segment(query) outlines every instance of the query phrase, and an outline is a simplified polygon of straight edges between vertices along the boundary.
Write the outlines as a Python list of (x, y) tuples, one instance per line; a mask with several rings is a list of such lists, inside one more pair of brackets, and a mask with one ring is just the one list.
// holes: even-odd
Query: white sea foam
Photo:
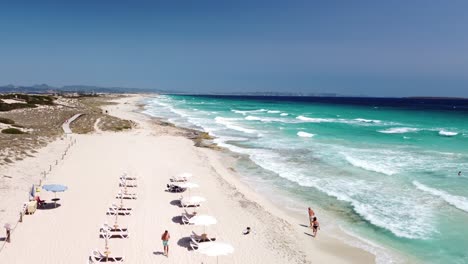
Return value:
[(369, 222), (374, 225), (388, 230), (399, 237), (414, 239), (427, 239), (435, 232), (432, 219), (433, 213), (431, 203), (426, 203), (418, 202), (418, 196), (402, 188), (398, 189), (403, 195), (394, 195), (395, 191), (392, 186), (387, 186), (382, 183), (365, 181), (364, 180), (329, 177), (325, 178), (311, 175), (309, 169), (302, 169), (296, 166), (285, 166), (286, 157), (268, 150), (260, 149), (247, 149), (227, 144), (229, 149), (233, 151), (248, 154), (250, 159), (266, 170), (277, 173), (281, 177), (297, 183), (302, 186), (315, 188), (339, 200), (350, 203), (356, 213)]
[(231, 111), (235, 113), (241, 114), (243, 115), (247, 115), (249, 113), (266, 112), (267, 111), (266, 109), (250, 110), (240, 110), (232, 109)]
[(296, 118), (296, 119), (307, 122), (317, 123), (328, 122), (333, 122), (333, 119), (319, 118), (314, 118), (306, 117), (301, 115), (297, 117)]
[(444, 136), (450, 137), (458, 135), (458, 133), (457, 132), (453, 132), (442, 130), (440, 130), (439, 133), (439, 135)]
[(399, 127), (395, 128), (391, 128), (384, 130), (380, 130), (377, 132), (388, 134), (395, 134), (410, 133), (419, 131), (421, 129), (416, 128), (404, 127)]
[(232, 129), (238, 131), (245, 132), (243, 133), (253, 134), (257, 133), (257, 131), (252, 129), (245, 128), (232, 123), (232, 121), (236, 119), (231, 119), (220, 117), (215, 117), (215, 122), (219, 124), (221, 124), (230, 129)]
[(248, 115), (250, 116), (246, 116), (244, 119), (252, 121), (260, 121), (266, 123), (274, 122), (287, 123), (294, 123), (289, 120), (281, 118), (268, 117), (264, 117), (252, 116)]
[(417, 181), (412, 181), (413, 185), (418, 189), (425, 192), (438, 197), (442, 199), (449, 204), (463, 211), (468, 212), (468, 200), (466, 197), (453, 195), (441, 190), (429, 187)]
[(262, 118), (254, 116), (248, 116), (244, 118), (247, 120), (258, 120), (258, 121), (262, 120)]
[(372, 171), (388, 175), (393, 175), (397, 173), (398, 173), (398, 171), (390, 166), (386, 166), (382, 161), (380, 162), (376, 162), (365, 160), (355, 158), (350, 156), (343, 153), (340, 153), (345, 156), (345, 158), (351, 165), (370, 171)]
[(267, 113), (280, 113), (280, 111), (276, 110), (268, 110)]
[(352, 125), (368, 126), (377, 125), (398, 125), (398, 123), (390, 122), (383, 122), (380, 120), (374, 120), (358, 118), (354, 119), (334, 118), (316, 118), (308, 117), (301, 115), (300, 115), (295, 118), (303, 122), (318, 123), (340, 123)]
[(297, 131), (297, 134), (299, 137), (303, 137), (310, 138), (314, 136), (315, 136), (315, 134), (307, 133), (308, 132), (299, 131), (298, 133)]
[(281, 113), (280, 116), (288, 116), (288, 113)]
[(381, 121), (379, 120), (374, 120), (359, 118), (355, 118), (357, 119), (353, 119), (359, 122), (368, 123), (381, 123)]

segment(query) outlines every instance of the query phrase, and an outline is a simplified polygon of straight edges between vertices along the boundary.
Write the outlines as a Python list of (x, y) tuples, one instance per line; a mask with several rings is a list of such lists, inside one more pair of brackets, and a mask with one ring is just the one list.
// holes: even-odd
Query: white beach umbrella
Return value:
[(204, 225), (204, 226), (216, 224), (217, 223), (217, 219), (212, 216), (208, 215), (198, 215), (191, 217), (189, 221), (190, 224), (199, 225)]
[(218, 257), (221, 256), (231, 254), (234, 252), (234, 248), (229, 244), (221, 242), (203, 242), (205, 243), (201, 243), (198, 245), (198, 249), (197, 251), (202, 254), (209, 256), (216, 256), (217, 258), (217, 264), (218, 262)]
[(205, 202), (206, 200), (206, 198), (199, 196), (190, 196), (186, 198), (183, 198), (184, 202), (185, 200), (186, 202), (191, 204)]
[(194, 188), (198, 188), (200, 187), (197, 183), (189, 182), (184, 182), (180, 183), (174, 184), (182, 188), (186, 188), (190, 189)]
[(206, 226), (215, 224), (217, 223), (217, 219), (212, 216), (208, 215), (198, 215), (194, 216), (189, 219), (189, 223), (191, 224), (204, 226), (204, 233), (206, 233)]
[(191, 178), (193, 175), (190, 173), (185, 172), (180, 174), (179, 174), (175, 177), (182, 178)]
[(199, 188), (200, 186), (198, 184), (191, 182), (183, 182), (181, 183), (175, 184), (181, 188), (185, 188), (189, 189), (189, 195), (191, 195), (191, 189), (195, 188)]

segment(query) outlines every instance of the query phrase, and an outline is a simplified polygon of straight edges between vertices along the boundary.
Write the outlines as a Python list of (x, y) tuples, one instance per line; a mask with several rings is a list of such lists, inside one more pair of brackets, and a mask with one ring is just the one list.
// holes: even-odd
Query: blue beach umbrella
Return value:
[(59, 192), (63, 192), (67, 190), (68, 188), (67, 186), (56, 184), (48, 184), (50, 185), (45, 185), (41, 188), (47, 191), (54, 192), (55, 196), (55, 203), (56, 201), (56, 193)]

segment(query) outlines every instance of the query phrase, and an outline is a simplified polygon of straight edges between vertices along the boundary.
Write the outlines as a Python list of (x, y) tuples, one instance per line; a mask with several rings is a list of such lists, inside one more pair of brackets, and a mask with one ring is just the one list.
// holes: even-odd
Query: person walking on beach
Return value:
[(312, 224), (313, 222), (312, 230), (313, 228), (313, 236), (316, 237), (318, 229), (320, 229), (320, 225), (316, 217), (314, 217), (313, 220)]
[(315, 213), (309, 206), (308, 208), (308, 212), (310, 224), (310, 228), (311, 227), (313, 226), (313, 218), (315, 217)]
[(170, 237), (170, 235), (168, 231), (166, 229), (165, 232), (162, 234), (161, 239), (163, 244), (164, 250), (164, 254), (167, 258), (168, 257), (168, 253), (169, 249), (168, 244)]

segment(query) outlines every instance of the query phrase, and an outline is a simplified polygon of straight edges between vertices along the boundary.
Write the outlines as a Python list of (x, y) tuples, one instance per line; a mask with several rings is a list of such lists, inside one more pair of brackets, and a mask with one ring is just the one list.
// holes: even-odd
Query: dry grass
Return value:
[(3, 123), (4, 128), (16, 127), (27, 133), (23, 134), (6, 134), (0, 133), (0, 166), (10, 164), (16, 160), (20, 160), (34, 155), (36, 149), (44, 146), (48, 143), (63, 135), (62, 124), (67, 119), (78, 113), (84, 114), (72, 123), (70, 127), (74, 133), (90, 133), (94, 131), (94, 125), (97, 119), (100, 119), (98, 126), (102, 131), (120, 131), (133, 128), (134, 124), (130, 121), (120, 119), (103, 113), (100, 107), (107, 104), (111, 104), (110, 100), (114, 99), (118, 96), (113, 96), (85, 97), (80, 97), (72, 98), (59, 96), (55, 98), (53, 104), (47, 105), (40, 105), (35, 108), (27, 108), (17, 109), (5, 112), (0, 112), (0, 119), (8, 121)]

